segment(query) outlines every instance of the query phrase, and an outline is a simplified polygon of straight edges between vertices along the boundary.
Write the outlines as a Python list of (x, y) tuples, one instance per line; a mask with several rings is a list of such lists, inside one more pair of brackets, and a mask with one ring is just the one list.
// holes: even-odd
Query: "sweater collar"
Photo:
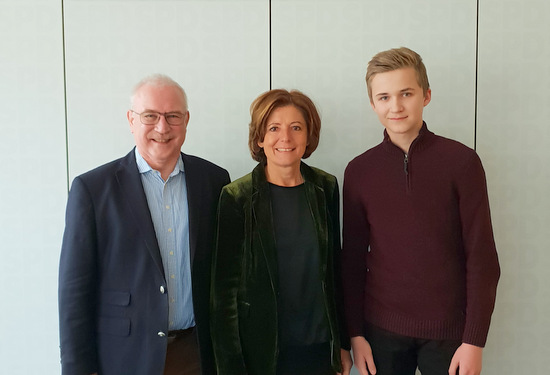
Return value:
[[(412, 152), (416, 152), (427, 147), (435, 137), (435, 134), (428, 129), (426, 122), (423, 122), (422, 126), (417, 137), (413, 141), (410, 146), (409, 151), (409, 155)], [(382, 144), (384, 148), (389, 152), (393, 154), (399, 155), (400, 157), (404, 154), (402, 150), (397, 146), (393, 144), (388, 134), (386, 128), (384, 131), (384, 138)]]

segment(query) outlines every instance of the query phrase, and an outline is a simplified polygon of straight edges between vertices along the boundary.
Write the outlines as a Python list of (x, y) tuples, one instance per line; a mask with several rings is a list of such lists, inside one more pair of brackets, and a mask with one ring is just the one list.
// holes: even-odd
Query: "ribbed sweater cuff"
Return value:
[(480, 347), (484, 347), (486, 343), (489, 328), (489, 324), (467, 324), (465, 327), (462, 339), (462, 342)]

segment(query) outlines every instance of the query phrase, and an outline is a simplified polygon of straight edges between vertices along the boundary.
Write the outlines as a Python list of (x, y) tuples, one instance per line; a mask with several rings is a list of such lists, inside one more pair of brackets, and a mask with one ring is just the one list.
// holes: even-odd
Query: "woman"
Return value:
[[(251, 105), (251, 121), (249, 131), (249, 146), (253, 159), (260, 162), (251, 173), (224, 187), (220, 196), (217, 241), (213, 263), (211, 314), (213, 343), (219, 375), (237, 374), (262, 375), (321, 375), (339, 373), (349, 374), (351, 359), (348, 351), (341, 349), (340, 301), (335, 302), (335, 290), (339, 291), (340, 279), (336, 260), (340, 249), (339, 220), (339, 194), (336, 178), (318, 169), (307, 166), (301, 159), (309, 157), (318, 145), (320, 133), (320, 118), (312, 101), (299, 91), (271, 90), (258, 97)], [(349, 348), (347, 337), (343, 347)]]

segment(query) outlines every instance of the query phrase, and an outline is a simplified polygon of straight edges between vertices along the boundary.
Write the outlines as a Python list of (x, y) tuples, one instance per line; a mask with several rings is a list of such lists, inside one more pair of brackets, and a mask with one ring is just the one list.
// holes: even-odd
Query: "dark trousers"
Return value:
[(331, 350), (329, 342), (325, 343), (309, 345), (310, 346), (283, 346), (280, 350), (277, 366), (277, 375), (334, 375), (335, 373), (331, 367)]
[(200, 359), (197, 336), (195, 328), (188, 328), (190, 329), (175, 331), (171, 331), (168, 336), (167, 354), (166, 357), (164, 375), (200, 375)]
[(451, 360), (457, 348), (461, 345), (461, 341), (449, 340), (433, 340), (413, 338), (392, 333), (372, 325), (367, 325), (367, 332), (365, 336), (371, 347), (377, 371), (376, 375), (414, 375), (418, 367), (422, 375), (447, 375)]

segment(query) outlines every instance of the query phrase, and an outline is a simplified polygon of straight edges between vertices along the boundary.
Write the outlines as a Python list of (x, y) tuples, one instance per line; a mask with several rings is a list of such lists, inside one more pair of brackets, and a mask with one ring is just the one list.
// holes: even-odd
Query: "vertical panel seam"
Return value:
[(65, 139), (65, 145), (66, 167), (66, 181), (67, 193), (69, 190), (69, 151), (68, 128), (68, 119), (67, 96), (67, 90), (66, 67), (66, 54), (65, 31), (65, 25), (64, 4), (64, 0), (61, 0), (61, 15), (62, 41), (63, 77), (64, 105)]
[(479, 0), (476, 0), (476, 23), (475, 46), (475, 81), (474, 100), (475, 98), (474, 107), (474, 150), (477, 150), (477, 131), (478, 109), (478, 81), (479, 59), (479, 6), (480, 8)]
[(273, 89), (272, 88), (272, 27), (271, 23), (272, 11), (272, 1), (268, 0), (269, 13), (268, 22), (269, 45), (269, 90)]

